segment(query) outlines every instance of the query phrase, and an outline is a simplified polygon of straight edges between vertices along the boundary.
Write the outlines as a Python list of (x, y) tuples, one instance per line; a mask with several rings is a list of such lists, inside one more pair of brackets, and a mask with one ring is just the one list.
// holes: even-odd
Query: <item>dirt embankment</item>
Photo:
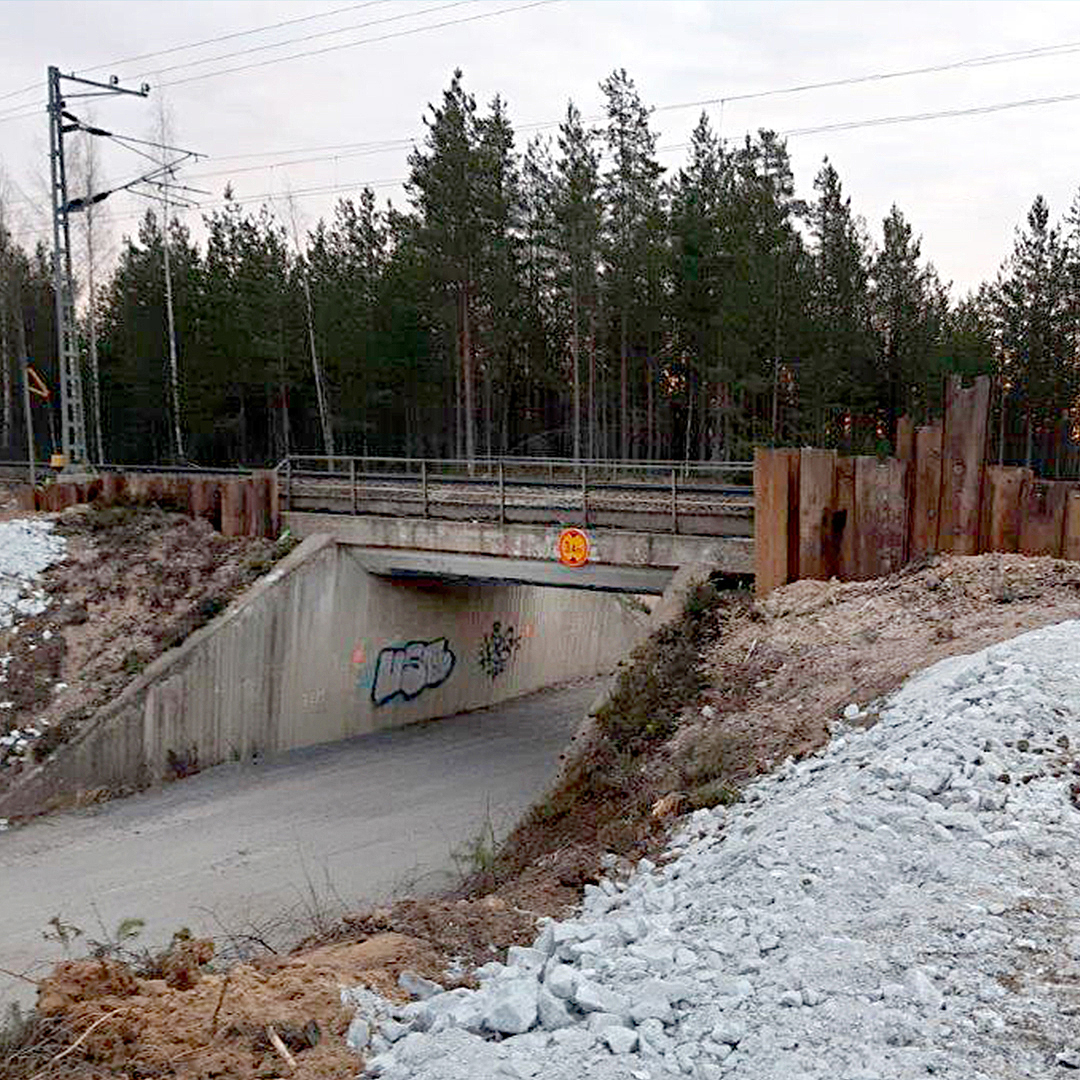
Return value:
[(41, 585), (49, 595), (48, 609), (0, 633), (0, 657), (4, 657), (4, 680), (0, 688), (0, 788), (24, 767), (42, 760), (74, 735), (95, 710), (116, 696), (145, 666), (216, 615), (290, 549), (291, 543), (248, 538), (227, 539), (207, 524), (154, 506), (122, 506), (105, 509), (78, 507), (59, 515), (54, 529), (67, 541), (67, 557), (44, 572)]
[[(803, 582), (780, 589), (764, 600), (706, 585), (692, 592), (681, 617), (653, 635), (624, 667), (610, 700), (597, 714), (595, 730), (573, 748), (560, 785), (540, 801), (495, 854), (478, 850), (471, 891), (432, 901), (409, 901), (345, 918), (333, 931), (288, 957), (271, 957), (215, 975), (194, 961), (185, 987), (170, 984), (161, 964), (136, 981), (128, 968), (96, 980), (93, 967), (62, 969), (43, 985), (41, 1013), (0, 1056), (0, 1074), (15, 1080), (67, 1076), (80, 1080), (106, 1077), (351, 1077), (358, 1063), (343, 1043), (348, 1018), (338, 1003), (337, 986), (363, 983), (394, 995), (398, 973), (409, 969), (451, 985), (510, 944), (531, 941), (539, 914), (562, 914), (607, 867), (659, 849), (673, 814), (737, 797), (740, 784), (787, 758), (814, 752), (849, 702), (865, 705), (897, 688), (908, 675), (948, 656), (970, 652), (1038, 626), (1080, 616), (1080, 563), (990, 554), (973, 558), (938, 557), (882, 580), (851, 584)], [(292, 1071), (265, 1031), (273, 1025), (296, 1064)]]

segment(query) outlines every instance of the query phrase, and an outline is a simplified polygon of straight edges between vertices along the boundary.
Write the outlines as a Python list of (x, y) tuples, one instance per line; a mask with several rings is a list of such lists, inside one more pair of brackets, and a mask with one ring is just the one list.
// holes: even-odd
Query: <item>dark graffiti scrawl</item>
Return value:
[(503, 627), (499, 621), (495, 621), (490, 632), (482, 640), (479, 652), (478, 663), (483, 673), (493, 680), (504, 672), (522, 642), (522, 635), (516, 633), (512, 626)]
[(412, 641), (403, 645), (382, 649), (378, 655), (371, 692), (372, 701), (377, 706), (382, 706), (399, 697), (405, 700), (413, 700), (425, 690), (439, 686), (449, 677), (455, 665), (456, 659), (445, 636), (431, 641)]

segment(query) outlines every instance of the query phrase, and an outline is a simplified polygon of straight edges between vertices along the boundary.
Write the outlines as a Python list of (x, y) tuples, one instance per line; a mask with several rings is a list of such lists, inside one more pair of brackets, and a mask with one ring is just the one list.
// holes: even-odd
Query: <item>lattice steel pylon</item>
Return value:
[(64, 134), (83, 128), (77, 119), (66, 111), (61, 79), (92, 88), (72, 96), (87, 97), (123, 94), (146, 97), (150, 89), (145, 83), (138, 91), (119, 87), (115, 78), (105, 83), (62, 74), (56, 66), (48, 68), (49, 98), (51, 199), (52, 203), (54, 245), (53, 268), (62, 418), (62, 448), (67, 471), (84, 472), (91, 468), (87, 447), (85, 413), (75, 311), (69, 220), (70, 213), (87, 205), (87, 199), (79, 199), (74, 206), (68, 197), (64, 149)]

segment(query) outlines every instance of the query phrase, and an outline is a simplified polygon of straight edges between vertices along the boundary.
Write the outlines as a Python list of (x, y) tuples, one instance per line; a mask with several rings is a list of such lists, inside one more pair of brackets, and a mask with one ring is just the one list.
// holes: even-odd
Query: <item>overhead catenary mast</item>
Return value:
[(108, 193), (91, 194), (73, 201), (68, 198), (64, 145), (64, 135), (84, 129), (95, 135), (101, 132), (86, 127), (67, 111), (61, 80), (88, 89), (77, 89), (66, 96), (76, 98), (107, 96), (118, 94), (146, 97), (150, 87), (144, 83), (137, 91), (120, 87), (115, 77), (104, 83), (61, 73), (56, 66), (48, 68), (49, 95), (48, 108), (50, 127), (50, 166), (54, 248), (53, 271), (61, 395), (63, 464), (67, 471), (79, 473), (90, 469), (86, 432), (86, 423), (75, 313), (69, 217), (72, 212), (83, 210), (106, 197)]

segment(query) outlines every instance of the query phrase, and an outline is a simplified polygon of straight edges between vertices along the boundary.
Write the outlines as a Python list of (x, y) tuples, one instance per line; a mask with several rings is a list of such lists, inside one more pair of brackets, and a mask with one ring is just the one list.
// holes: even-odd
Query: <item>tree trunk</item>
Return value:
[(648, 358), (644, 366), (644, 371), (646, 382), (647, 419), (647, 429), (645, 450), (647, 459), (652, 460), (656, 458), (656, 433), (652, 369), (652, 359)]
[(173, 425), (173, 451), (177, 465), (182, 463), (186, 457), (182, 437), (177, 352), (173, 300), (169, 236), (169, 211), (168, 184), (164, 188), (165, 195), (162, 237), (169, 360), (170, 366), (171, 408)]
[(0, 309), (0, 394), (2, 394), (2, 413), (0, 413), (0, 442), (10, 450), (12, 438), (13, 415), (12, 360), (9, 349), (8, 322), (8, 311)]
[(581, 401), (580, 368), (579, 311), (579, 304), (576, 265), (572, 270), (571, 290), (572, 310), (571, 348), (573, 401), (573, 459), (578, 462), (581, 457)]
[(596, 341), (597, 331), (596, 324), (597, 318), (595, 304), (592, 304), (590, 312), (589, 371), (589, 444), (588, 455), (591, 460), (595, 460), (598, 456), (597, 431), (597, 418)]
[(490, 359), (484, 363), (483, 384), (484, 408), (485, 442), (485, 453), (488, 460), (492, 458), (492, 389), (491, 366)]
[(279, 310), (278, 359), (278, 389), (280, 401), (280, 426), (282, 458), (287, 458), (291, 452), (291, 443), (285, 368), (284, 328), (283, 319)]
[(28, 369), (29, 362), (26, 339), (21, 290), (15, 293), (17, 301), (13, 311), (15, 326), (15, 346), (22, 375), (25, 425), (30, 477), (32, 486), (36, 481), (36, 453), (33, 418), (30, 399)]
[(475, 437), (473, 389), (473, 359), (469, 310), (469, 289), (466, 285), (462, 292), (462, 305), (461, 318), (462, 332), (461, 339), (462, 361), (462, 373), (464, 389), (465, 457), (471, 464), (475, 458)]
[(86, 209), (86, 235), (88, 290), (88, 305), (87, 312), (92, 405), (94, 419), (95, 461), (99, 464), (104, 463), (101, 409), (101, 400), (96, 315), (95, 250), (94, 239), (94, 215), (93, 206)]
[(624, 299), (620, 317), (620, 405), (621, 409), (620, 424), (621, 437), (620, 442), (620, 455), (623, 460), (629, 460), (630, 435), (629, 424), (629, 392), (628, 369), (628, 334), (626, 304)]
[(463, 362), (460, 342), (461, 336), (459, 326), (458, 356), (454, 365), (455, 375), (455, 430), (454, 457), (459, 460), (464, 457), (464, 427), (463, 404)]

